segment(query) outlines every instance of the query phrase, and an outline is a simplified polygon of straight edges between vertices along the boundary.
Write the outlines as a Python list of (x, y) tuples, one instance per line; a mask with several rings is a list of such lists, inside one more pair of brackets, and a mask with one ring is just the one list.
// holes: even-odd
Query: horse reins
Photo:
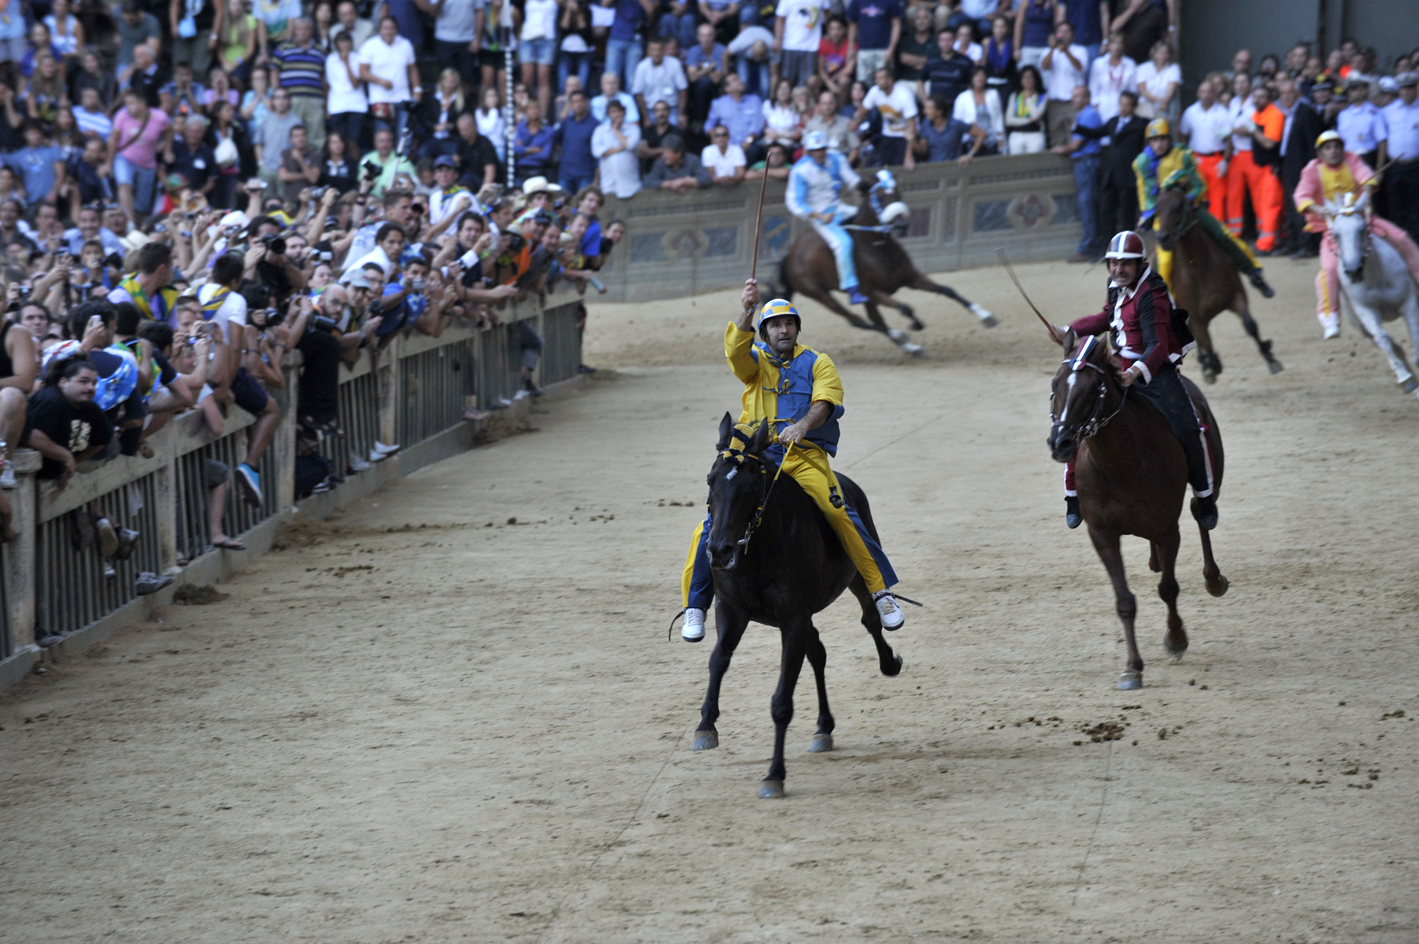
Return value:
[[(1080, 430), (1079, 438), (1081, 442), (1094, 436), (1123, 410), (1126, 403), (1129, 387), (1122, 388), (1120, 407), (1108, 415), (1101, 418), (1100, 414), (1109, 388), (1107, 381), (1107, 371), (1102, 367), (1087, 360), (1097, 343), (1097, 338), (1091, 337), (1084, 342), (1077, 354), (1072, 358), (1066, 358), (1061, 364), (1070, 365), (1072, 373), (1086, 367), (1098, 371), (1101, 376), (1099, 392), (1089, 419)], [(1051, 420), (1052, 424), (1058, 422), (1052, 409)]]
[[(772, 479), (762, 493), (762, 498), (746, 531), (744, 537), (737, 542), (738, 546), (746, 548), (753, 535), (761, 525), (764, 513), (773, 490), (796, 443), (789, 445)], [(762, 457), (743, 453), (742, 459), (753, 459), (759, 463), (761, 478), (767, 475), (766, 465)]]

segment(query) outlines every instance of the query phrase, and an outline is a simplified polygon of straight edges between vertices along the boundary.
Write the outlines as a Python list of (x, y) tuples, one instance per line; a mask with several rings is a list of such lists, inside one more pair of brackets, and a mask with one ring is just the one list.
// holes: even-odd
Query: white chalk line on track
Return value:
[(857, 467), (894, 445), (913, 436), (922, 430), (944, 419), (946, 414), (940, 414), (906, 432), (894, 439), (874, 449), (858, 459), (842, 464), (842, 468), (847, 469)]
[(617, 846), (622, 836), (638, 819), (651, 793), (684, 739), (684, 735), (673, 742), (657, 772), (651, 780), (637, 806), (618, 832), (595, 856), (586, 872), (586, 877), (568, 892), (555, 907), (548, 922), (536, 939), (536, 944), (540, 944), (555, 926), (567, 903), (574, 895), (582, 892), (605, 855)]
[(1104, 781), (1099, 807), (1094, 826), (1076, 877), (1076, 881), (1071, 900), (1071, 910), (1077, 906), (1077, 900), (1092, 849), (1097, 837), (1108, 798), (1111, 775), (1111, 765), (1114, 746), (1113, 742), (1109, 740)]

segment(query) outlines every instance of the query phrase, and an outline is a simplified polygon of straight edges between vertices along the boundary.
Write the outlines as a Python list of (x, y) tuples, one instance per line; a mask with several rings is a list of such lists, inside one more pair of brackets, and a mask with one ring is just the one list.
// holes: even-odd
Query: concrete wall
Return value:
[[(1074, 251), (1080, 235), (1071, 162), (1056, 154), (983, 158), (965, 166), (954, 163), (918, 165), (912, 173), (896, 169), (902, 197), (912, 209), (912, 225), (903, 244), (920, 270), (930, 273), (995, 263), (995, 248), (1004, 246), (1016, 262), (1065, 257)], [(676, 298), (740, 285), (750, 270), (759, 184), (752, 182), (730, 188), (721, 187), (679, 195), (669, 192), (644, 192), (627, 201), (610, 200), (601, 215), (603, 222), (619, 216), (627, 223), (628, 235), (602, 276), (609, 290), (603, 301), (637, 301)], [(807, 228), (784, 209), (784, 183), (770, 180), (765, 197), (759, 263), (760, 278), (771, 276), (796, 236)]]

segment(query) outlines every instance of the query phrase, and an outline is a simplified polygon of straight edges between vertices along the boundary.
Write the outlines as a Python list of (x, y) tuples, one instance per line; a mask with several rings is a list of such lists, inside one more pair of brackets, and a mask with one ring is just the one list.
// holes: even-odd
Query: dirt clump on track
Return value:
[[(1, 940), (46, 941), (716, 941), (1275, 942), (1409, 944), (1419, 939), (1419, 723), (1413, 647), (1419, 620), (1419, 505), (1413, 498), (1419, 402), (1398, 392), (1378, 352), (1352, 330), (1325, 344), (1313, 315), (1313, 262), (1269, 261), (1279, 296), (1254, 312), (1287, 370), (1274, 378), (1230, 314), (1215, 323), (1225, 373), (1208, 389), (1230, 460), (1213, 544), (1232, 589), (1218, 600), (1204, 592), (1196, 531), (1184, 526), (1179, 606), (1193, 645), (1178, 664), (1161, 647), (1165, 615), (1142, 541), (1124, 541), (1146, 670), (1141, 692), (1111, 689), (1125, 658), (1111, 590), (1084, 532), (1064, 529), (1060, 467), (1046, 455), (1048, 382), (1060, 357), (1000, 272), (981, 269), (944, 278), (1002, 319), (991, 331), (947, 300), (906, 293), (928, 325), (920, 360), (807, 304), (804, 341), (835, 356), (848, 391), (838, 466), (863, 485), (906, 594), (925, 603), (889, 641), (907, 662), (900, 678), (884, 679), (850, 600), (821, 613), (837, 751), (811, 756), (812, 681), (799, 684), (784, 801), (757, 800), (773, 738), (768, 709), (780, 657), (776, 632), (751, 628), (724, 684), (718, 750), (690, 753), (710, 648), (665, 641), (689, 533), (700, 516), (718, 418), (739, 403), (719, 346), (736, 292), (636, 305), (592, 305), (585, 361), (616, 373), (534, 414), (538, 434), (510, 438), (415, 473), (324, 525), (304, 524), (222, 589), (224, 604), (158, 614), (182, 629), (147, 623), (0, 696)], [(1062, 264), (1019, 267), (1030, 294), (1057, 323), (1102, 304), (1105, 273)]]

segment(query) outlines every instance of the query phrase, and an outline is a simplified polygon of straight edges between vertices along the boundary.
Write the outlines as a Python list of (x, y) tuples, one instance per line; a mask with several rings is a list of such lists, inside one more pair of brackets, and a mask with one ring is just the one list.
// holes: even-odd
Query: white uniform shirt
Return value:
[(1082, 45), (1071, 44), (1067, 50), (1080, 64), (1080, 68), (1076, 68), (1070, 58), (1057, 48), (1053, 49), (1053, 55), (1046, 53), (1050, 58), (1050, 68), (1046, 70), (1041, 59), (1040, 69), (1043, 74), (1048, 99), (1058, 101), (1070, 101), (1075, 87), (1087, 84), (1088, 72), (1090, 66), (1088, 52)]
[(370, 103), (394, 103), (413, 100), (408, 81), (408, 67), (416, 62), (415, 53), (410, 41), (397, 35), (393, 44), (386, 44), (381, 35), (374, 35), (359, 50), (362, 61), (369, 64), (371, 74), (393, 82), (393, 88), (387, 89), (374, 83), (368, 83), (368, 95)]
[(836, 151), (828, 151), (826, 165), (820, 165), (807, 154), (794, 164), (790, 172), (785, 195), (786, 206), (795, 217), (806, 219), (810, 213), (832, 212), (838, 208), (843, 187), (855, 188), (861, 179), (853, 170), (844, 156)]
[(1194, 102), (1183, 112), (1179, 124), (1179, 131), (1186, 139), (1189, 147), (1195, 154), (1204, 155), (1225, 151), (1226, 141), (1232, 130), (1232, 118), (1227, 108), (1215, 102), (1210, 109), (1203, 109), (1201, 102)]
[(1408, 161), (1419, 158), (1419, 98), (1411, 105), (1406, 105), (1402, 99), (1397, 99), (1382, 109), (1386, 130), (1387, 149), (1390, 157), (1400, 161)]
[(1336, 129), (1343, 139), (1345, 150), (1361, 155), (1375, 151), (1380, 141), (1386, 140), (1386, 130), (1385, 121), (1380, 112), (1371, 102), (1366, 101), (1345, 108), (1338, 114)]
[(747, 163), (744, 152), (740, 146), (732, 144), (728, 145), (727, 150), (723, 152), (713, 143), (705, 147), (701, 154), (701, 162), (715, 179), (734, 176), (736, 167), (745, 167)]
[[(1250, 97), (1235, 96), (1228, 107), (1231, 128), (1250, 127), (1254, 120), (1255, 110)], [(1248, 151), (1252, 150), (1252, 136), (1248, 133), (1233, 133), (1232, 139), (1235, 152)]]
[(1088, 83), (1091, 95), (1091, 102), (1105, 122), (1118, 114), (1118, 101), (1120, 93), (1125, 90), (1137, 91), (1137, 65), (1131, 58), (1124, 56), (1118, 65), (1113, 65), (1107, 56), (1100, 56), (1091, 64)]
[(862, 103), (862, 107), (869, 110), (876, 109), (882, 114), (882, 133), (884, 137), (905, 138), (908, 120), (917, 116), (918, 112), (915, 93), (906, 82), (896, 82), (890, 95), (884, 93), (880, 87), (875, 85), (869, 90)]

